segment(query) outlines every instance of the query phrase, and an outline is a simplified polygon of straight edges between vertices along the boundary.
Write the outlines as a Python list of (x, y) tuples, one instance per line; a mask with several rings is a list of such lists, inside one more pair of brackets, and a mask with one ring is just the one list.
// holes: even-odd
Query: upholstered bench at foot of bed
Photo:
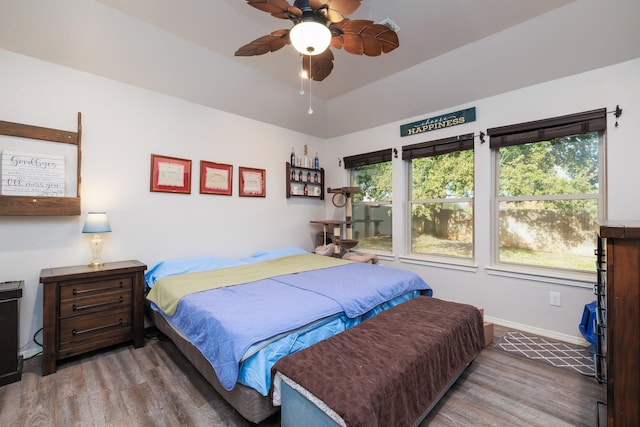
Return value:
[(276, 383), (275, 401), (281, 400), (281, 426), (328, 426), (345, 425), (353, 427), (411, 426), (420, 422), (456, 379), (481, 350), (484, 344), (484, 332), (482, 316), (476, 307), (423, 296), (419, 296), (379, 314), (355, 327), (282, 359), (275, 364), (272, 370)]

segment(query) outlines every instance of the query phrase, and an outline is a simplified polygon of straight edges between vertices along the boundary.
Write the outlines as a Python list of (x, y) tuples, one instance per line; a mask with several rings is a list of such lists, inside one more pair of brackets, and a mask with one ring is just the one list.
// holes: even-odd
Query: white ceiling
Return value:
[[(328, 138), (383, 124), (433, 112), (525, 86), (640, 57), (640, 0), (409, 0), (365, 0), (350, 19), (367, 19), (379, 22), (389, 17), (399, 28), (400, 47), (389, 54), (371, 58), (333, 49), (335, 57), (333, 73), (323, 81), (311, 83), (312, 99), (305, 81), (305, 95), (300, 97), (300, 58), (291, 46), (257, 57), (234, 57), (235, 49), (271, 31), (292, 26), (289, 20), (277, 19), (238, 0), (0, 0), (0, 47), (9, 50), (142, 87), (308, 134)], [(310, 101), (315, 114), (306, 114)]]

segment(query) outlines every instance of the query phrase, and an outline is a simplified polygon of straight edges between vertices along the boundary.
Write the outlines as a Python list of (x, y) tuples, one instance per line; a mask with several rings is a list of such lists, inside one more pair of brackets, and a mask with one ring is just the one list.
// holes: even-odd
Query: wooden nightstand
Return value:
[(147, 266), (136, 260), (106, 263), (102, 267), (75, 266), (55, 268), (46, 268), (41, 270), (40, 281), (43, 285), (43, 351), (42, 376), (56, 372), (58, 360), (85, 353), (94, 350), (132, 340), (136, 348), (144, 346), (144, 272)]

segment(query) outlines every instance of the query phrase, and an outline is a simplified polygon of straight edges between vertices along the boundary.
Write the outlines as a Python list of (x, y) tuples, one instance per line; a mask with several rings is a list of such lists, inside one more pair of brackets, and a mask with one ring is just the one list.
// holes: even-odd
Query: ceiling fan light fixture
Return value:
[(308, 19), (304, 19), (292, 27), (289, 33), (290, 42), (298, 52), (304, 55), (317, 55), (325, 51), (328, 47), (331, 41), (332, 34), (327, 26), (319, 22), (313, 16)]
[(307, 70), (309, 79), (320, 82), (325, 79), (331, 72), (334, 67), (334, 56), (331, 48), (343, 49), (349, 53), (372, 57), (391, 52), (399, 46), (397, 31), (398, 27), (388, 19), (380, 23), (365, 19), (351, 19), (344, 17), (356, 11), (363, 0), (294, 0), (293, 5), (290, 0), (246, 0), (247, 4), (280, 19), (287, 19), (291, 21), (289, 29), (276, 30), (241, 47), (235, 52), (235, 56), (254, 56), (276, 51), (290, 44), (302, 55), (303, 69)]

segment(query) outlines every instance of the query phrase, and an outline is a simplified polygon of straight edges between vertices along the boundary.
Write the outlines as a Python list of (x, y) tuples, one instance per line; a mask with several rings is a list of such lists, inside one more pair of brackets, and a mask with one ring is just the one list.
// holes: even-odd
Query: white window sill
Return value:
[(596, 281), (596, 273), (563, 271), (501, 265), (487, 266), (485, 269), (489, 275), (493, 275), (547, 283), (557, 284), (591, 289)]
[[(485, 267), (487, 274), (491, 275), (514, 278), (539, 282), (557, 284), (592, 289), (596, 279), (595, 273), (561, 271), (512, 266), (498, 265), (494, 265)], [(477, 264), (470, 260), (420, 256), (399, 256), (398, 260), (403, 263), (476, 273), (479, 268)]]
[(395, 256), (390, 251), (378, 250), (374, 249), (376, 248), (363, 248), (355, 247), (352, 251), (363, 253), (376, 255), (379, 259), (386, 261), (393, 261), (395, 260)]
[(478, 266), (471, 260), (458, 259), (420, 256), (413, 256), (398, 256), (399, 260), (404, 263), (434, 267), (462, 271), (473, 272), (477, 272)]

